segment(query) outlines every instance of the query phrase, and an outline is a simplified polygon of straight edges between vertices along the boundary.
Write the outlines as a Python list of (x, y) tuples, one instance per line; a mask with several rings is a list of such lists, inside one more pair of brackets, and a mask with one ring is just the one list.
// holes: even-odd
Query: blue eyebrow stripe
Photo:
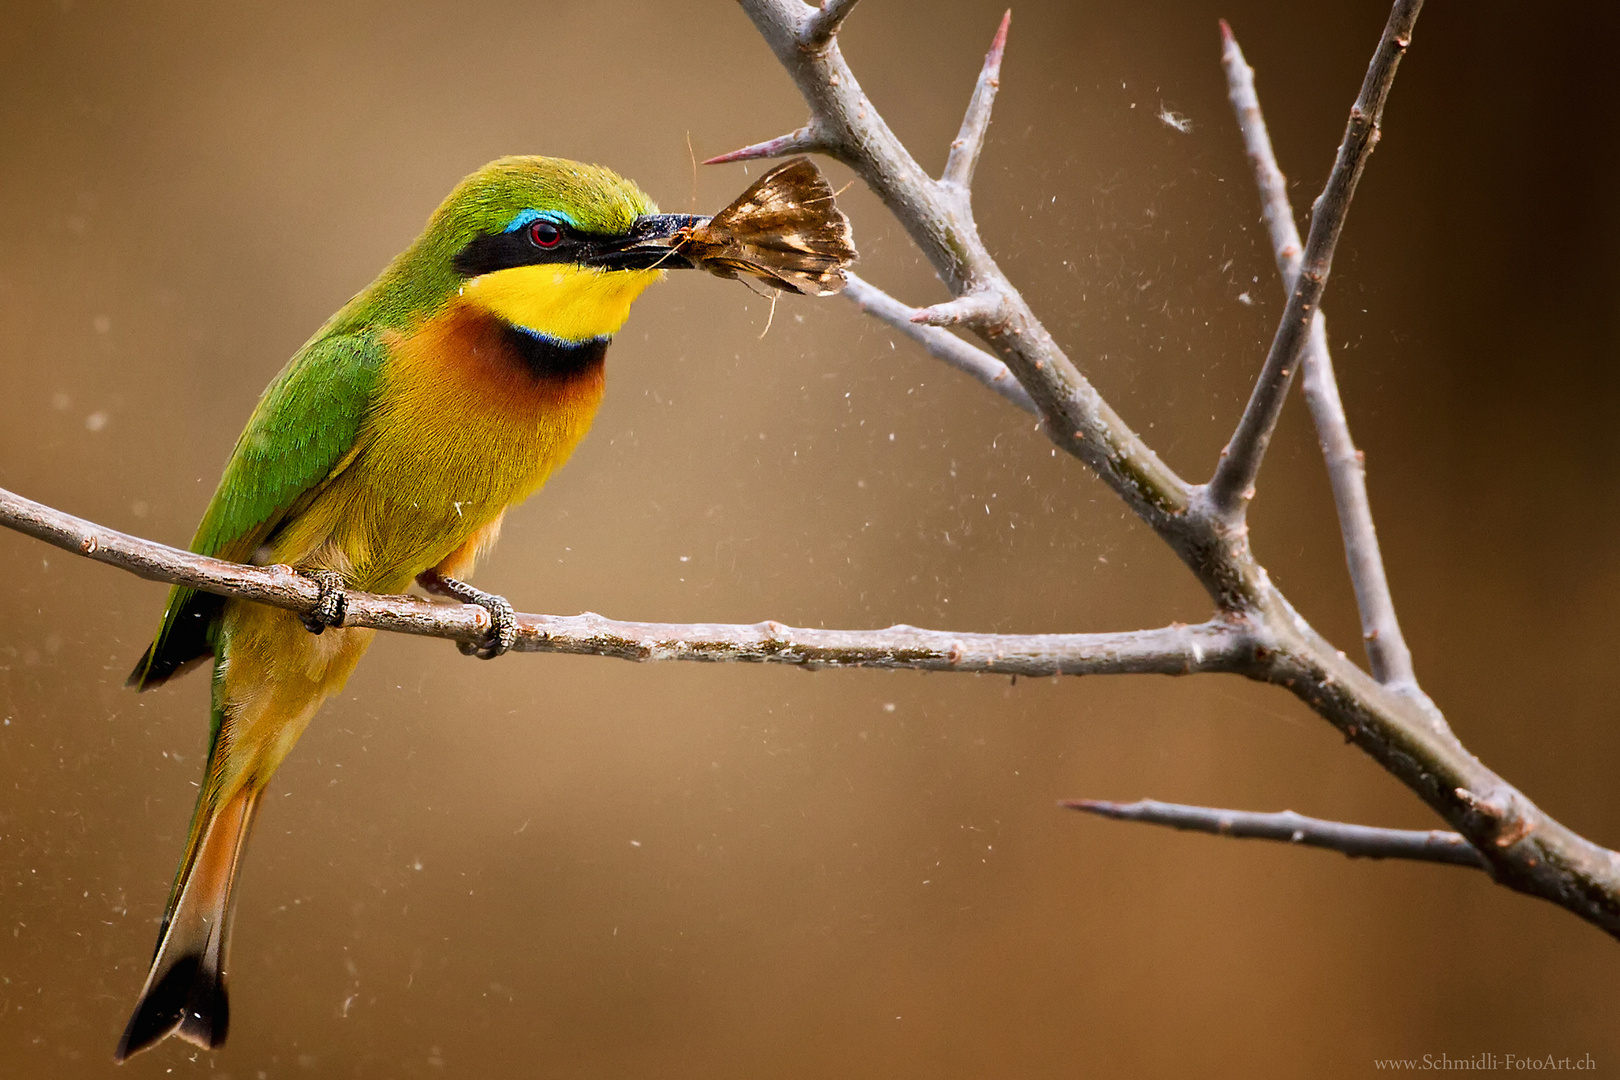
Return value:
[(522, 229), (537, 220), (545, 219), (578, 228), (577, 224), (568, 214), (557, 211), (542, 212), (532, 209), (525, 209), (518, 214), (504, 227), (503, 232), (510, 233)]

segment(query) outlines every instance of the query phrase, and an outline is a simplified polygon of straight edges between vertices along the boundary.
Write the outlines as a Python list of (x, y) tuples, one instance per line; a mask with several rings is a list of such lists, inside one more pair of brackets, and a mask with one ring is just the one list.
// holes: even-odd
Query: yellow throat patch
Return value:
[(615, 334), (627, 319), (632, 302), (665, 272), (658, 270), (604, 270), (561, 263), (517, 266), (467, 280), (461, 291), (463, 298), (512, 324), (563, 341), (578, 342)]

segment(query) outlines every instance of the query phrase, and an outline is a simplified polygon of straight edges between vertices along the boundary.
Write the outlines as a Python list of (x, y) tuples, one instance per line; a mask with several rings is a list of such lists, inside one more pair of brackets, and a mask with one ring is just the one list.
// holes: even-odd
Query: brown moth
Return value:
[(725, 209), (676, 233), (671, 248), (698, 268), (733, 280), (743, 273), (779, 290), (803, 294), (830, 295), (845, 287), (844, 268), (858, 258), (847, 217), (835, 207), (833, 190), (811, 159), (801, 156), (790, 160), (766, 173)]

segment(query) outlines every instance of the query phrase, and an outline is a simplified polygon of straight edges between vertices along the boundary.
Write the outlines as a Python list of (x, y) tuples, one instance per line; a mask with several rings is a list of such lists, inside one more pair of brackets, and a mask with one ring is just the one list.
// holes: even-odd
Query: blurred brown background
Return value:
[[(1602, 1073), (1620, 1068), (1620, 949), (1575, 917), (1452, 868), (1374, 863), (1083, 819), (1054, 807), (1060, 797), (1162, 798), (1430, 828), (1424, 807), (1285, 693), (1227, 678), (1036, 681), (515, 656), (486, 666), (439, 642), (386, 637), (316, 723), (276, 782), (247, 859), (238, 908), (231, 1044), (211, 1055), (171, 1041), (123, 1075), (717, 1077), (1364, 1076), (1395, 1055), (1593, 1055)], [(612, 164), (673, 210), (717, 208), (748, 182), (740, 166), (692, 170), (700, 158), (798, 126), (804, 106), (741, 12), (729, 3), (347, 4), (8, 4), (0, 53), (0, 484), (117, 528), (184, 544), (257, 393), (301, 341), (408, 241), (456, 179), (495, 155), (538, 151)], [(1472, 749), (1580, 832), (1620, 844), (1617, 481), (1617, 72), (1613, 5), (1548, 4), (1530, 26), (1516, 4), (1435, 2), (1423, 16), (1341, 248), (1326, 310), (1401, 612), (1427, 686)], [(736, 284), (677, 274), (643, 299), (613, 353), (607, 406), (571, 467), (517, 513), (480, 580), (526, 609), (629, 617), (1041, 631), (1126, 628), (1202, 618), (1207, 602), (1178, 563), (1072, 460), (1057, 460), (1024, 417), (838, 301), (783, 300), (764, 339), (767, 304)], [(1111, 5), (1020, 2), (976, 203), (988, 243), (1081, 367), (1178, 470), (1203, 477), (1241, 408), (1281, 302), (1218, 63), (1217, 16), (1230, 18), (1248, 54), (1299, 209), (1320, 186), (1388, 7), (1361, 3), (1177, 0)], [(142, 978), (203, 762), (206, 678), (137, 698), (120, 685), (156, 623), (163, 588), (0, 532), (0, 1073), (101, 1077)], [(867, 0), (849, 22), (844, 47), (870, 95), (927, 167), (938, 169), (1001, 9), (997, 2)], [(1273, 574), (1317, 626), (1360, 655), (1324, 472), (1296, 399), (1262, 480), (1255, 544)], [(867, 276), (917, 304), (944, 293), (870, 195), (847, 193)], [(1162, 106), (1193, 120), (1187, 135), (1155, 119)]]

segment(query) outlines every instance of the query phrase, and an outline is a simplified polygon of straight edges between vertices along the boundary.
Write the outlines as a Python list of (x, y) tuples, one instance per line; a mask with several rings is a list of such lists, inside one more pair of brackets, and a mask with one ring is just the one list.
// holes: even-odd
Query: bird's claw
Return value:
[(430, 571), (418, 576), (418, 583), (428, 591), (454, 599), (462, 603), (480, 606), (490, 615), (490, 626), (482, 642), (457, 642), (458, 649), (465, 655), (476, 656), (482, 659), (492, 659), (506, 653), (516, 641), (518, 627), (515, 610), (510, 602), (500, 595), (483, 591), (465, 582)]
[(465, 655), (473, 655), (483, 659), (492, 659), (503, 654), (511, 648), (517, 637), (517, 622), (513, 605), (502, 596), (479, 591), (477, 597), (463, 601), (483, 607), (489, 614), (491, 624), (484, 641), (480, 643), (458, 642), (458, 649)]
[(308, 612), (299, 617), (310, 634), (319, 635), (329, 627), (340, 626), (346, 613), (347, 594), (342, 575), (334, 570), (301, 570), (302, 575), (316, 582), (319, 587), (319, 595), (315, 606)]

